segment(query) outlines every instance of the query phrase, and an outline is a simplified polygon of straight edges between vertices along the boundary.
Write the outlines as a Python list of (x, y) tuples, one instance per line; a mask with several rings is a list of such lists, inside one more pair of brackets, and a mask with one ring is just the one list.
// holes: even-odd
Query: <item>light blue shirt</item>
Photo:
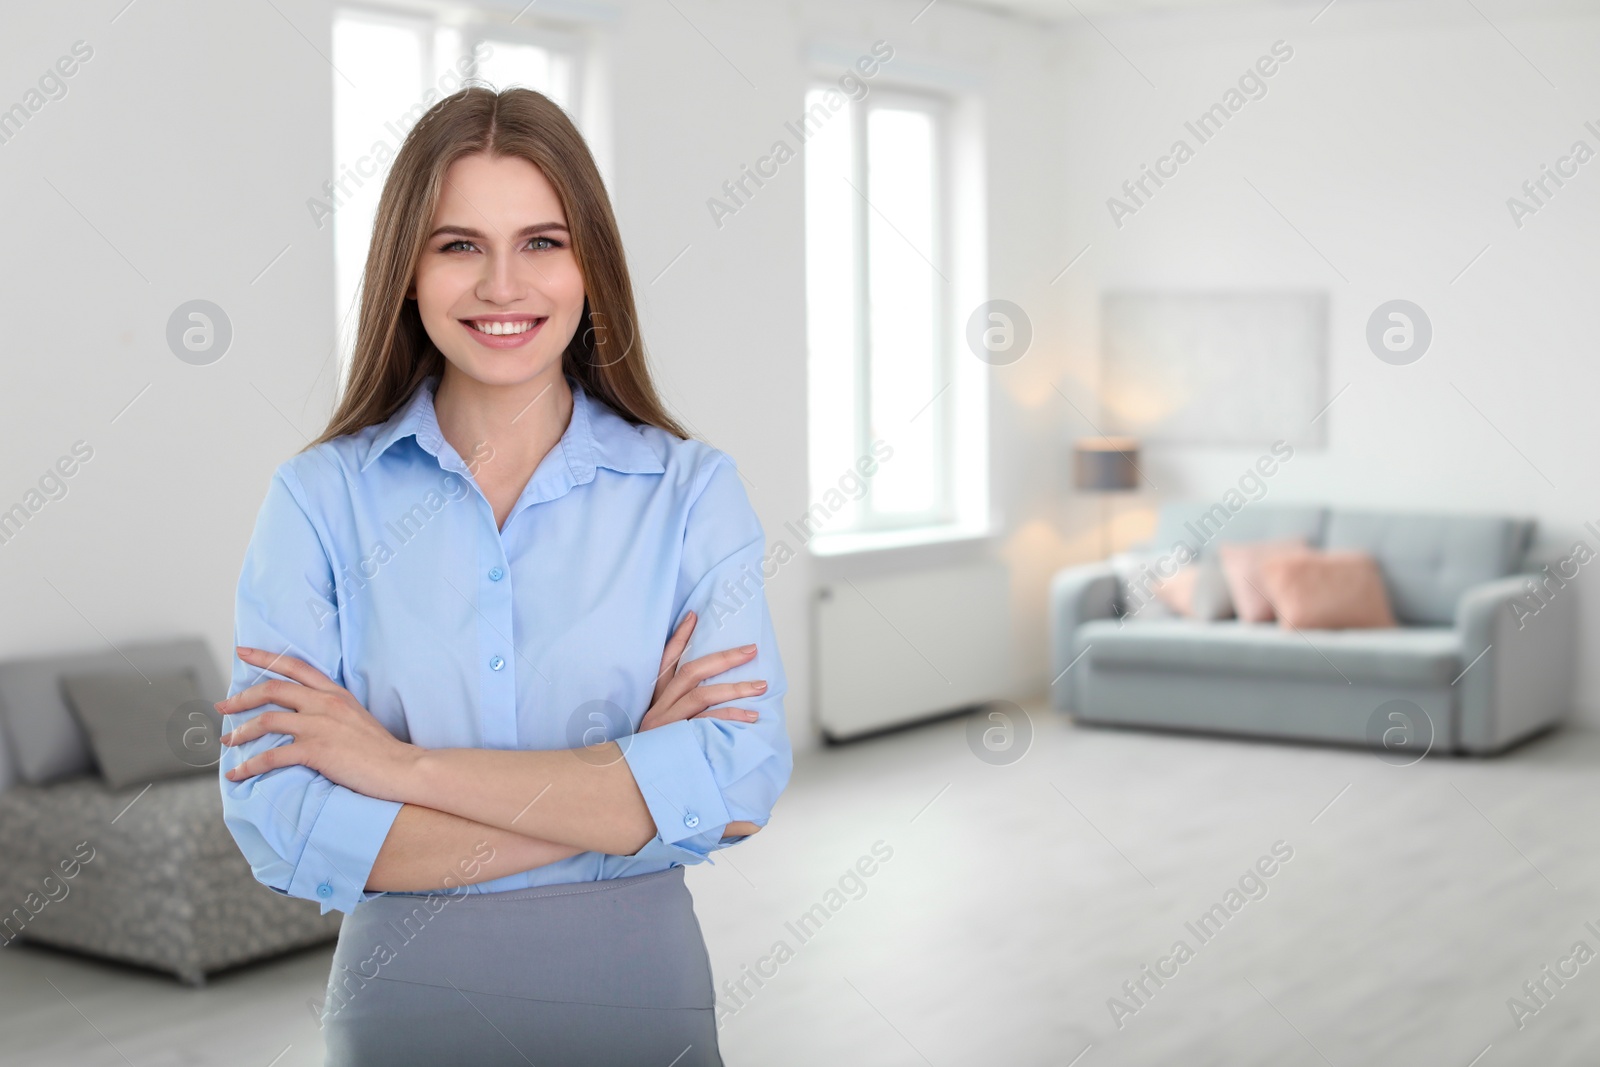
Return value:
[[(720, 846), (725, 824), (741, 820), (764, 826), (793, 766), (782, 706), (787, 687), (763, 589), (764, 534), (731, 458), (714, 447), (628, 422), (572, 379), (571, 423), (529, 480), (501, 529), (461, 456), (442, 436), (433, 405), (436, 375), (389, 421), (322, 444), (281, 463), (272, 478), (247, 550), (237, 591), (235, 644), (301, 657), (344, 687), (396, 737), (425, 748), (556, 750), (617, 739), (654, 819), (657, 836), (632, 857), (589, 852), (471, 887), (479, 893), (623, 877), (699, 862)], [(365, 796), (297, 764), (235, 783), (220, 777), (225, 821), (258, 880), (283, 894), (320, 901), (323, 914), (373, 898), (365, 882), (401, 804)], [(755, 642), (757, 656), (712, 681), (768, 680), (766, 693), (721, 703), (757, 711), (754, 724), (701, 717), (635, 733), (652, 697), (665, 642), (690, 608), (698, 620), (682, 661)], [(225, 751), (218, 774), (291, 737), (269, 734)], [(229, 694), (273, 677), (235, 658)], [(278, 704), (229, 716), (229, 729)]]

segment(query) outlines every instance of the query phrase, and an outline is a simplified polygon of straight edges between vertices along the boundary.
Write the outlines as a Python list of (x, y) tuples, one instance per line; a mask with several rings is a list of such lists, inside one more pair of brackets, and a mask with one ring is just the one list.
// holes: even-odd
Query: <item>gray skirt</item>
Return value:
[(497, 893), (388, 894), (360, 904), (342, 921), (322, 1015), (329, 1067), (471, 1064), (479, 1066), (536, 1064), (677, 1067), (720, 1067), (709, 959), (681, 866), (663, 871), (604, 881), (554, 885)]

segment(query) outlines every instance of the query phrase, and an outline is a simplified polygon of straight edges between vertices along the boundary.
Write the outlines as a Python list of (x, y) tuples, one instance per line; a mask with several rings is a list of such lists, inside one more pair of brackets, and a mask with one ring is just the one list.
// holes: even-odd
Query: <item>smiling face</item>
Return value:
[(450, 166), (408, 296), (417, 301), (423, 326), (454, 371), (487, 385), (513, 385), (560, 374), (562, 355), (581, 322), (586, 291), (559, 196), (539, 168), (523, 158), (475, 154), (462, 157)]

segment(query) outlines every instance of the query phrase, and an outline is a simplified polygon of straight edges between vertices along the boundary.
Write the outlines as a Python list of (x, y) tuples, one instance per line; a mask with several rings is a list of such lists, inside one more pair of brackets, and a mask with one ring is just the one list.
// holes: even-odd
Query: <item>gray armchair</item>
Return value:
[(190, 668), (209, 700), (227, 695), (210, 652), (201, 640), (127, 647), (122, 652), (98, 651), (0, 663), (0, 943), (17, 940), (55, 946), (166, 971), (195, 986), (210, 972), (337, 937), (341, 913), (320, 914), (317, 904), (279, 895), (256, 880), (224, 823), (216, 768), (116, 790), (99, 776), (89, 745), (64, 700), (60, 681), (65, 674), (127, 668), (129, 660), (146, 672)]

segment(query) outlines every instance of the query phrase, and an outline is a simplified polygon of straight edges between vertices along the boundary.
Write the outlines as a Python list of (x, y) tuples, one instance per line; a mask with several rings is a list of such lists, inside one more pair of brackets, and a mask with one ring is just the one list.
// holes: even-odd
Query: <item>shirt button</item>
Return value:
[(489, 664), (492, 670), (499, 671), (505, 666), (505, 660), (500, 656), (496, 655), (490, 659)]
[(700, 820), (696, 814), (691, 812), (686, 815), (684, 819), (685, 826), (692, 829), (698, 826)]
[(331, 897), (333, 893), (333, 889), (330, 883), (324, 882), (319, 884), (316, 890), (318, 896), (325, 899)]
[(488, 572), (488, 577), (493, 581), (498, 581), (502, 579), (504, 575), (503, 570), (497, 566), (492, 568)]

